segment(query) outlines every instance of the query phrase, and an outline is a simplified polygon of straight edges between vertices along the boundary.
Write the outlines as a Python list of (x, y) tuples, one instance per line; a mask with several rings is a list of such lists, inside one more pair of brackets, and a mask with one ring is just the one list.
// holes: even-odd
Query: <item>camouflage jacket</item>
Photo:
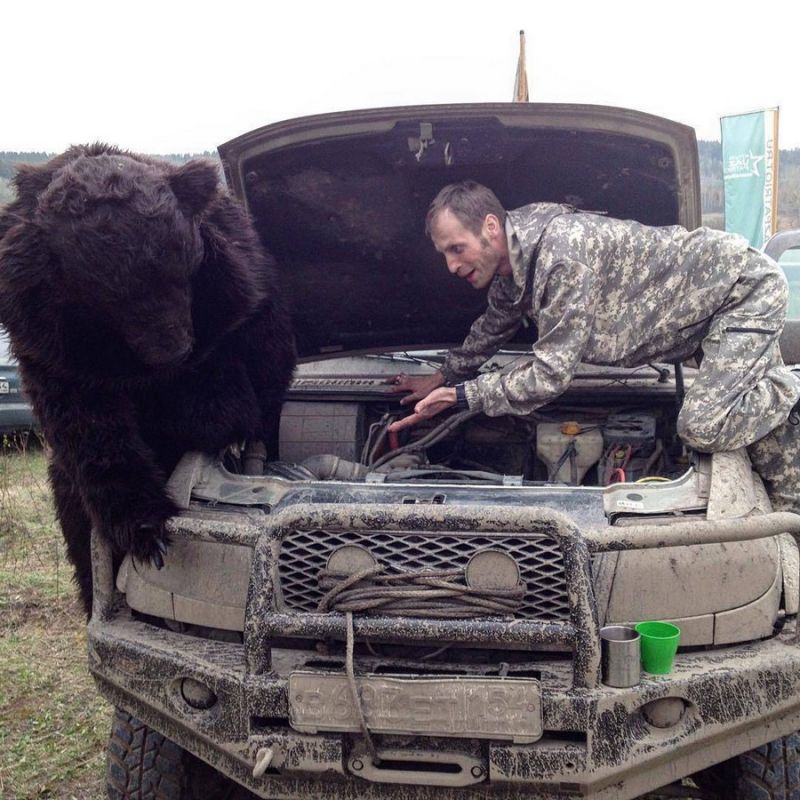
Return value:
[[(469, 406), (491, 416), (527, 414), (561, 394), (567, 388), (580, 361), (598, 365), (636, 366), (651, 361), (669, 361), (687, 358), (697, 350), (715, 314), (725, 309), (732, 288), (746, 272), (779, 269), (772, 261), (749, 247), (743, 238), (704, 227), (690, 232), (680, 226), (650, 227), (634, 221), (622, 221), (556, 204), (537, 203), (508, 212), (506, 224), (512, 275), (495, 277), (488, 290), (488, 308), (473, 324), (462, 346), (450, 352), (441, 370), (447, 384), (464, 381)], [(508, 369), (474, 377), (478, 368), (512, 337), (526, 318), (537, 325), (538, 339), (529, 352)]]

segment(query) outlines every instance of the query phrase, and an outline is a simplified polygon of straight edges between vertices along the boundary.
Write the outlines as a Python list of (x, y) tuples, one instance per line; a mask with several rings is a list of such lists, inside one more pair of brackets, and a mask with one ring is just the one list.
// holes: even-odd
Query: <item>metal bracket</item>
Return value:
[(414, 155), (417, 161), (421, 161), (422, 157), (429, 146), (435, 142), (433, 135), (433, 124), (424, 122), (420, 124), (420, 133), (419, 137), (408, 137), (408, 143), (409, 149)]
[[(486, 765), (479, 759), (465, 753), (413, 750), (383, 750), (379, 752), (381, 763), (376, 764), (369, 753), (353, 753), (348, 762), (348, 767), (351, 773), (370, 781), (378, 783), (409, 784), (436, 786), (462, 787), (476, 784), (485, 780), (487, 776)], [(404, 762), (416, 765), (417, 769), (393, 768), (389, 764), (399, 764)]]

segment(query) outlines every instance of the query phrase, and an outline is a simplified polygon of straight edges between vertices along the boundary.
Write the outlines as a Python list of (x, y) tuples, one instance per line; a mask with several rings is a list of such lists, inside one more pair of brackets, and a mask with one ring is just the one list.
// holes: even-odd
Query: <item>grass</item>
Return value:
[(46, 458), (38, 446), (27, 448), (5, 439), (0, 454), (0, 799), (23, 800), (30, 798), (63, 798), (67, 800), (98, 800), (105, 797), (104, 780), (105, 745), (110, 724), (110, 707), (99, 695), (87, 670), (85, 622), (55, 519), (46, 474)]

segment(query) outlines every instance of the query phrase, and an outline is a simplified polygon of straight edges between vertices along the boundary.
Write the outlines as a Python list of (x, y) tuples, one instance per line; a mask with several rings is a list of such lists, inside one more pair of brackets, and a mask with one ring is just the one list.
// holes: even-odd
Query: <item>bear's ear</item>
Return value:
[(173, 173), (169, 178), (170, 185), (181, 206), (192, 215), (202, 212), (215, 196), (219, 179), (216, 167), (210, 162), (198, 160), (188, 162)]
[(40, 165), (34, 165), (22, 164), (17, 167), (17, 171), (13, 181), (16, 187), (19, 200), (23, 203), (26, 208), (34, 208), (37, 196), (47, 188), (53, 177), (53, 170), (49, 168), (44, 168)]

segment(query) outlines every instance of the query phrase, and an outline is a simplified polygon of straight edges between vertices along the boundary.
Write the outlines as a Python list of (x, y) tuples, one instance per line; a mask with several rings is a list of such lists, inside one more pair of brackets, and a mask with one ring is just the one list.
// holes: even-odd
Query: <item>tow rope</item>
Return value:
[(348, 575), (336, 574), (324, 569), (318, 574), (318, 585), (327, 592), (318, 603), (318, 614), (330, 611), (353, 612), (379, 612), (384, 615), (435, 618), (457, 618), (487, 616), (510, 616), (521, 607), (527, 586), (522, 582), (511, 588), (477, 588), (466, 585), (463, 569), (424, 569), (385, 574), (382, 565), (374, 565)]

